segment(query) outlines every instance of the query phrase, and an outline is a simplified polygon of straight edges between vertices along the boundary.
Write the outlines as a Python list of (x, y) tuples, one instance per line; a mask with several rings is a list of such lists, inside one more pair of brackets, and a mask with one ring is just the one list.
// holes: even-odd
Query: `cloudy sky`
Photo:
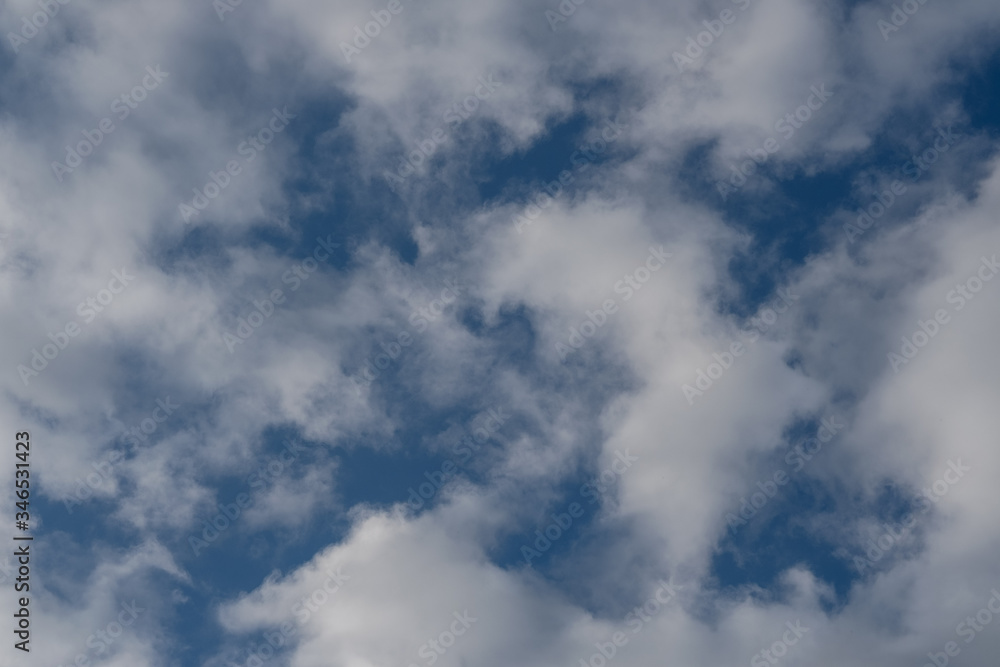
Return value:
[[(1000, 7), (995, 0), (541, 0), (257, 0), (7, 0), (0, 9), (0, 357), (0, 421), (3, 437), (2, 667), (560, 667), (734, 666), (993, 667), (1000, 652), (1000, 354), (1000, 223)], [(13, 536), (30, 535), (30, 653), (15, 648), (19, 598)], [(30, 432), (30, 528), (15, 528), (15, 433)]]

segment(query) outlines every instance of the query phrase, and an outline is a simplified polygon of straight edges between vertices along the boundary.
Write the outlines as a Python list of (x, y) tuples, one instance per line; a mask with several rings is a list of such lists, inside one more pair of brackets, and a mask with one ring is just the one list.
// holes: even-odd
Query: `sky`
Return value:
[[(642, 667), (651, 666), (994, 667), (1000, 648), (999, 412), (1000, 240), (1000, 7), (993, 0), (620, 0), (159, 1), (7, 0), (0, 9), (0, 413), (4, 440), (0, 566), (1, 667)], [(28, 588), (15, 589), (27, 547)]]

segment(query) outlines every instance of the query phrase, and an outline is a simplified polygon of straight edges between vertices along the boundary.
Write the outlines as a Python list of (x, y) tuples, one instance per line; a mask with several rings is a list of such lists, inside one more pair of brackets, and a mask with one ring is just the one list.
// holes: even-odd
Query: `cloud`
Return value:
[[(967, 643), (955, 627), (984, 607), (998, 584), (995, 433), (997, 288), (990, 272), (1000, 247), (995, 217), (1000, 191), (993, 134), (974, 115), (974, 75), (994, 58), (998, 9), (986, 0), (921, 5), (887, 33), (895, 7), (879, 3), (723, 2), (336, 4), (296, 0), (235, 7), (220, 16), (214, 4), (8, 2), (0, 22), (15, 33), (44, 6), (57, 7), (24, 43), (5, 41), (0, 149), (0, 313), (5, 323), (0, 421), (31, 433), (36, 561), (32, 591), (43, 660), (66, 665), (133, 600), (150, 610), (101, 657), (111, 664), (243, 663), (277, 631), (282, 664), (592, 664), (644, 665), (663, 658), (692, 666), (769, 659), (909, 666), (957, 641), (965, 664), (984, 666), (999, 647), (988, 623)], [(405, 508), (406, 489), (427, 470), (439, 470), (443, 435), (498, 404), (512, 415), (481, 457), (446, 481), (425, 508)], [(844, 428), (741, 535), (730, 535), (726, 518), (831, 414)], [(624, 450), (639, 460), (530, 568), (518, 552)], [(210, 555), (192, 555), (187, 540), (253, 484), (287, 441), (308, 452), (272, 476)], [(865, 552), (960, 460), (970, 469), (879, 559)], [(717, 187), (775, 136), (781, 143), (736, 191), (720, 198)], [(843, 232), (897, 180), (906, 187), (857, 239)], [(182, 405), (133, 448), (122, 431), (143, 425), (166, 395)], [(965, 135), (913, 177), (912, 164), (948, 126)], [(811, 549), (754, 566), (783, 544), (783, 525)], [(392, 189), (385, 179), (406, 159), (415, 172)], [(652, 605), (664, 581), (677, 583), (678, 595)], [(187, 613), (215, 636), (188, 635)], [(69, 514), (66, 497), (91, 491)], [(864, 572), (849, 571), (860, 555), (872, 562)], [(485, 76), (501, 85), (477, 97)], [(324, 587), (341, 567), (348, 580)]]

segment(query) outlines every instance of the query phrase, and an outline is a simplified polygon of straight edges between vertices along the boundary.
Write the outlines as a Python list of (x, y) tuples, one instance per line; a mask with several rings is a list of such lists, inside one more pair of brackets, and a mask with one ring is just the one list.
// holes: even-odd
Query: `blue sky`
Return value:
[[(32, 652), (0, 647), (0, 666), (142, 665), (172, 667), (327, 667), (608, 664), (921, 666), (992, 666), (1000, 649), (1000, 529), (989, 511), (998, 504), (996, 294), (1000, 176), (997, 170), (1000, 10), (991, 1), (922, 2), (743, 0), (603, 3), (389, 2), (8, 2), (1, 11), (0, 307), (5, 318), (2, 424), (32, 435)], [(4, 615), (15, 612), (10, 553), (0, 558)], [(12, 508), (14, 465), (1, 472)], [(859, 230), (861, 211), (879, 211)]]

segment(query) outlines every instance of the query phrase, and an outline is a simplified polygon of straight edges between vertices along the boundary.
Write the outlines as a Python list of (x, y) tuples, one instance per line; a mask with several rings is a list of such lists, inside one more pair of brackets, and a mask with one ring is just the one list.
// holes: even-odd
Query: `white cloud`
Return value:
[[(152, 409), (135, 392), (173, 396), (186, 407), (96, 492), (137, 544), (194, 532), (220, 497), (213, 479), (244, 478), (265, 453), (268, 428), (293, 427), (323, 451), (363, 444), (391, 451), (409, 426), (393, 392), (405, 392), (435, 410), (503, 403), (525, 423), (498, 438), (482, 484), (459, 482), (442, 491), (440, 507), (419, 516), (356, 506), (349, 537), (219, 611), (226, 632), (240, 636), (295, 618), (294, 606), (340, 565), (352, 580), (302, 626), (289, 664), (422, 664), (421, 647), (467, 609), (477, 620), (438, 664), (575, 664), (629, 622), (607, 610), (647, 599), (659, 578), (674, 574), (684, 593), (622, 648), (615, 664), (747, 662), (799, 618), (810, 630), (787, 664), (831, 657), (851, 665), (909, 665), (953, 638), (955, 626), (981, 607), (997, 584), (996, 473), (996, 283), (958, 310), (946, 295), (1000, 248), (995, 218), (1000, 178), (970, 140), (857, 244), (846, 243), (838, 228), (855, 210), (849, 203), (813, 225), (833, 228), (822, 251), (776, 277), (799, 301), (755, 342), (744, 340), (744, 321), (718, 309), (745, 289), (728, 270), (753, 239), (692, 194), (685, 178), (709, 190), (735, 157), (756, 146), (822, 82), (837, 92), (773, 159), (783, 176), (851, 163), (894, 121), (900, 109), (941, 123), (962, 122), (964, 110), (939, 103), (939, 85), (953, 81), (955, 65), (982, 61), (999, 17), (994, 2), (927, 4), (886, 41), (875, 23), (890, 11), (877, 2), (858, 5), (848, 13), (789, 0), (748, 5), (687, 72), (678, 73), (671, 55), (731, 3), (583, 3), (560, 31), (551, 32), (542, 6), (525, 3), (410, 3), (348, 64), (340, 46), (379, 4), (299, 1), (241, 6), (221, 23), (212, 8), (150, 3), (69, 4), (9, 60), (7, 113), (0, 123), (0, 313), (4, 321), (2, 422), (31, 430), (40, 445), (36, 493), (57, 504), (118, 443), (107, 415), (135, 425)], [(836, 615), (823, 612), (829, 586), (801, 565), (784, 573), (788, 596), (764, 602), (744, 590), (720, 593), (707, 577), (729, 512), (758, 478), (762, 458), (783, 453), (791, 424), (831, 413), (850, 425), (805, 474), (838, 493), (836, 513), (809, 519), (861, 554), (883, 489), (920, 490), (960, 458), (973, 468), (921, 526), (912, 555), (859, 580)], [(281, 278), (299, 258), (253, 241), (261, 228), (277, 243), (313, 246), (287, 217), (297, 206), (340, 222), (343, 187), (374, 184), (490, 72), (503, 83), (397, 200), (358, 202), (362, 225), (400, 225), (421, 250), (411, 263), (374, 235), (354, 245), (334, 234), (343, 251), (295, 290)], [(578, 110), (596, 126), (624, 110), (631, 126), (608, 152), (614, 159), (585, 173), (522, 233), (509, 220), (521, 208), (502, 199), (470, 211), (470, 180), (483, 154), (515, 155)], [(38, 577), (39, 636), (58, 637), (40, 651), (49, 662), (65, 661), (118, 606), (119, 589), (181, 605), (150, 572), (159, 570), (196, 587), (162, 545), (124, 555), (101, 545), (64, 572)], [(589, 463), (602, 467), (624, 448), (641, 458), (593, 523), (615, 539), (565, 556), (568, 563), (605, 574), (583, 584), (547, 581), (529, 570), (496, 566), (497, 551), (559, 497), (554, 489)], [(247, 516), (246, 530), (304, 526), (329, 513), (341, 519), (335, 465), (325, 463), (279, 479)], [(239, 144), (285, 105), (300, 116), (187, 226), (176, 208), (238, 153)], [(458, 303), (426, 328), (371, 389), (359, 392), (351, 378), (379, 345), (413, 326), (409, 315), (433, 299), (448, 278), (465, 286)], [(111, 103), (158, 63), (171, 74), (61, 183), (50, 165), (111, 111)], [(176, 645), (158, 611), (143, 631), (124, 636), (110, 664), (169, 664)], [(277, 284), (288, 298), (232, 355), (222, 340)], [(940, 308), (952, 319), (909, 363), (894, 372), (886, 357)], [(565, 364), (554, 347), (609, 298), (621, 307)], [(747, 350), (692, 406), (681, 390), (737, 339)], [(536, 346), (524, 366), (491, 335), (519, 307)], [(27, 386), (16, 371), (71, 321), (86, 326)], [(661, 244), (672, 256), (628, 302), (614, 286)], [(76, 309), (124, 267), (137, 278), (90, 323)], [(984, 666), (999, 646), (993, 632), (961, 647), (966, 664)], [(626, 593), (602, 589), (631, 571), (614, 558), (637, 555), (643, 560)], [(2, 10), (0, 24), (15, 27), (34, 4), (16, 1)], [(973, 201), (950, 186), (972, 180), (965, 169), (986, 174)], [(698, 143), (712, 146), (703, 168), (685, 161)], [(299, 178), (321, 190), (289, 194), (285, 178)], [(58, 533), (38, 538), (49, 553), (69, 539)], [(580, 590), (612, 602), (582, 606)], [(596, 89), (601, 78), (620, 87), (612, 96)], [(761, 177), (746, 193), (767, 192), (773, 185)]]

